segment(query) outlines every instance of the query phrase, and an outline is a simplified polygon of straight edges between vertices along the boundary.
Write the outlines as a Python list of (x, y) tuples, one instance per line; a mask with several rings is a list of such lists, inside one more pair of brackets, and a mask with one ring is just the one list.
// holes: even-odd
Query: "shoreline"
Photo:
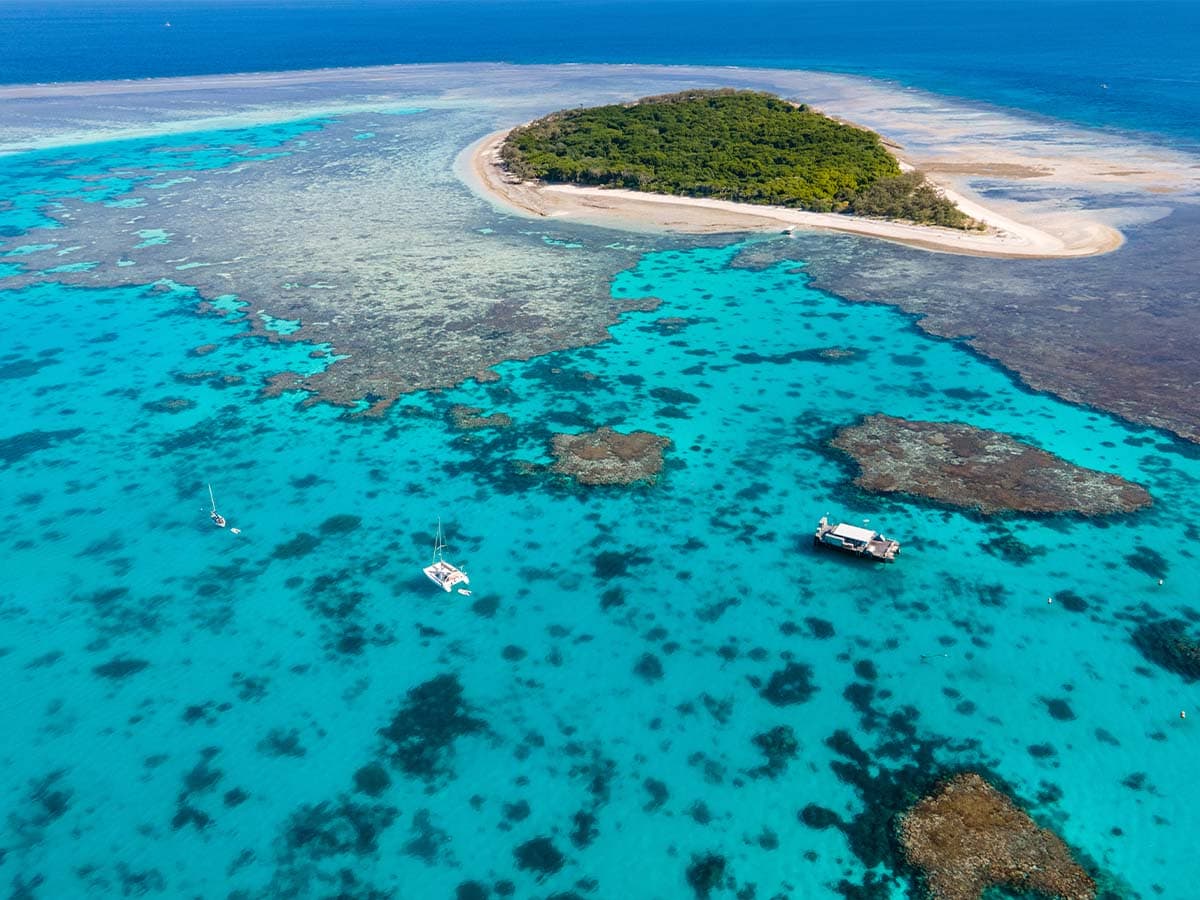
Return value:
[[(1125, 238), (1120, 230), (1077, 211), (1063, 211), (1040, 222), (1021, 221), (986, 204), (958, 180), (929, 178), (963, 212), (988, 226), (986, 231), (965, 231), (935, 226), (705, 198), (695, 198), (601, 187), (516, 181), (504, 168), (498, 153), (511, 128), (490, 133), (462, 152), (456, 169), (475, 193), (502, 209), (533, 219), (549, 218), (638, 232), (667, 232), (697, 234), (727, 234), (797, 230), (829, 231), (885, 240), (930, 251), (983, 257), (1048, 259), (1088, 257), (1111, 252), (1123, 245)], [(883, 142), (905, 169), (920, 168), (898, 152), (898, 146), (883, 136)], [(979, 164), (980, 171), (995, 173), (1005, 162), (990, 161)], [(1014, 177), (1025, 179), (1045, 177), (1049, 172), (1018, 172)]]

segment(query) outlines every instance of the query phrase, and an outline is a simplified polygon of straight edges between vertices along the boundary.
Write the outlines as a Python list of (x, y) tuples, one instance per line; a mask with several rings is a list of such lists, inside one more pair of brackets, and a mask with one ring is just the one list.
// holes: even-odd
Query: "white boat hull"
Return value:
[(427, 577), (445, 591), (450, 592), (457, 584), (470, 584), (468, 576), (458, 568), (448, 563), (439, 560), (423, 570)]

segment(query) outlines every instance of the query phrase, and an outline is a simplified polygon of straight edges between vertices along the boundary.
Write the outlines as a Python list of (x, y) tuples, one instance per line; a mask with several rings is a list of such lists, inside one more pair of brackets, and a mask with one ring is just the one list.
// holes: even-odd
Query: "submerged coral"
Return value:
[(1146, 659), (1163, 668), (1181, 675), (1188, 683), (1200, 680), (1200, 633), (1192, 633), (1182, 619), (1171, 619), (1164, 621), (1148, 622), (1135, 629), (1132, 635), (1133, 643)]
[(1007, 797), (975, 773), (965, 773), (946, 780), (904, 814), (898, 825), (898, 837), (908, 863), (923, 871), (930, 896), (936, 900), (978, 900), (988, 888), (1003, 887), (1025, 892), (1032, 891), (1067, 900), (1090, 900), (1096, 896), (1096, 884), (1090, 875), (1073, 860), (1067, 847), (1057, 835), (1039, 827)]
[(1083, 468), (1004, 434), (959, 423), (912, 421), (880, 414), (867, 417), (857, 425), (840, 430), (830, 444), (852, 456), (862, 470), (854, 483), (867, 490), (879, 492), (901, 492), (991, 514), (1002, 512), (1051, 513), (1074, 512), (1092, 516), (1132, 511), (1150, 505), (1151, 497), (1143, 487), (1109, 473)]
[(557, 461), (551, 466), (552, 471), (571, 476), (581, 483), (591, 485), (632, 484), (638, 482), (654, 483), (663, 468), (663, 450), (670, 444), (670, 440), (654, 433), (637, 431), (625, 434), (603, 426), (595, 431), (576, 434), (554, 434), (552, 444), (552, 451)]
[(472, 714), (472, 707), (464, 700), (462, 687), (455, 675), (443, 673), (407, 691), (406, 700), (387, 727), (379, 730), (385, 741), (385, 749), (393, 764), (405, 774), (428, 780), (445, 773), (454, 744), (460, 737), (487, 731), (487, 723)]
[(490, 428), (506, 428), (512, 425), (512, 418), (501, 411), (487, 416), (481, 416), (481, 408), (458, 404), (450, 408), (450, 416), (455, 427), (462, 430), (474, 430)]

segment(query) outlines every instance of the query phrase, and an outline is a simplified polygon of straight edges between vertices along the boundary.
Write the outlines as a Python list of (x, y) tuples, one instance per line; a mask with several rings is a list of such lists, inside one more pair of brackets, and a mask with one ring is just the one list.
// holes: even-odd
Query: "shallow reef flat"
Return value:
[[(606, 288), (614, 272), (636, 259), (634, 247), (603, 248), (603, 235), (588, 235), (587, 247), (564, 247), (496, 220), (467, 191), (446, 180), (443, 167), (471, 137), (477, 117), (451, 110), (400, 115), (351, 116), (312, 125), (268, 150), (245, 151), (236, 132), (187, 137), (187, 143), (220, 142), (206, 149), (210, 168), (201, 169), (192, 159), (198, 152), (172, 146), (106, 144), (108, 172), (132, 182), (119, 199), (96, 203), (86, 191), (46, 213), (71, 235), (71, 259), (88, 259), (88, 267), (60, 271), (62, 243), (20, 256), (27, 273), (7, 281), (12, 288), (50, 278), (67, 284), (109, 285), (166, 279), (196, 287), (210, 300), (232, 293), (251, 304), (244, 319), (248, 332), (285, 340), (335, 341), (339, 363), (293, 384), (330, 402), (351, 406), (365, 398), (376, 414), (405, 392), (453, 385), (497, 363), (603, 340), (619, 314), (643, 301), (614, 302)], [(129, 170), (122, 154), (144, 152), (161, 167)], [(149, 243), (142, 238), (151, 227), (167, 238)]]
[[(134, 83), (0, 87), (0, 150), (45, 149), (11, 159), (41, 200), (20, 199), (5, 221), (27, 221), (35, 207), (66, 227), (56, 248), (37, 249), (45, 241), (7, 241), (2, 250), (19, 254), (10, 287), (45, 277), (76, 284), (107, 285), (143, 281), (169, 277), (214, 297), (234, 292), (268, 315), (301, 323), (288, 337), (334, 343), (339, 363), (301, 385), (321, 399), (382, 409), (406, 391), (456, 383), (498, 362), (603, 340), (622, 308), (604, 294), (602, 282), (642, 250), (673, 245), (669, 237), (596, 229), (550, 219), (521, 220), (482, 204), (460, 186), (472, 180), (468, 160), (451, 161), (482, 136), (562, 107), (621, 100), (688, 87), (736, 86), (774, 91), (874, 129), (947, 186), (1002, 212), (1069, 230), (1072, 215), (1126, 231), (1132, 242), (1116, 253), (1088, 260), (1016, 262), (946, 256), (870, 240), (813, 235), (756, 249), (770, 258), (806, 259), (820, 285), (850, 298), (893, 303), (921, 316), (921, 326), (940, 336), (962, 337), (1036, 386), (1193, 439), (1200, 435), (1192, 394), (1200, 328), (1187, 326), (1200, 263), (1188, 251), (1199, 179), (1192, 158), (1126, 135), (1095, 132), (851, 76), (772, 70), (629, 66), (511, 66), (495, 64), (413, 66), (172, 79)], [(312, 127), (265, 152), (235, 153), (238, 128), (308, 120)], [(131, 162), (93, 142), (136, 135), (161, 144), (160, 153)], [(235, 142), (196, 163), (187, 151), (201, 155), (213, 128)], [(89, 145), (87, 167), (73, 166), (70, 146)]]
[(1041, 513), (1077, 513), (1090, 516), (1132, 512), (1152, 503), (1147, 490), (1118, 476), (1077, 466), (1004, 434), (959, 423), (917, 422), (879, 414), (838, 431), (830, 445), (848, 454), (860, 468), (854, 483), (866, 490), (885, 493), (899, 492), (990, 514), (1006, 512)]
[(582, 484), (601, 485), (627, 485), (641, 482), (653, 484), (663, 469), (663, 451), (671, 443), (668, 438), (648, 432), (621, 433), (605, 426), (593, 431), (574, 434), (555, 434), (552, 441), (552, 453), (556, 459), (550, 470), (573, 478)]
[(898, 819), (898, 837), (908, 862), (922, 871), (932, 900), (977, 900), (992, 888), (1010, 889), (1063, 900), (1094, 900), (1097, 890), (1095, 882), (1073, 858), (1063, 841), (1047, 829), (1041, 829), (1007, 797), (976, 773), (965, 773), (946, 780)]

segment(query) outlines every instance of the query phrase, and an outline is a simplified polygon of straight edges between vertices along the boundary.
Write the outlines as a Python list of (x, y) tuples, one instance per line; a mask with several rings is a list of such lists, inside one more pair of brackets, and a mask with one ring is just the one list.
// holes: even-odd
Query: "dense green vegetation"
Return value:
[(786, 206), (821, 212), (847, 212), (966, 227), (974, 224), (919, 176), (904, 175), (877, 135), (765, 93), (729, 90), (693, 91), (647, 98), (634, 103), (562, 111), (513, 130), (500, 151), (507, 169), (520, 179), (619, 187), (652, 192)]
[(977, 223), (951, 203), (930, 184), (921, 172), (909, 172), (896, 176), (880, 179), (860, 190), (849, 205), (849, 211), (857, 215), (909, 220), (920, 223), (963, 229), (979, 227)]

